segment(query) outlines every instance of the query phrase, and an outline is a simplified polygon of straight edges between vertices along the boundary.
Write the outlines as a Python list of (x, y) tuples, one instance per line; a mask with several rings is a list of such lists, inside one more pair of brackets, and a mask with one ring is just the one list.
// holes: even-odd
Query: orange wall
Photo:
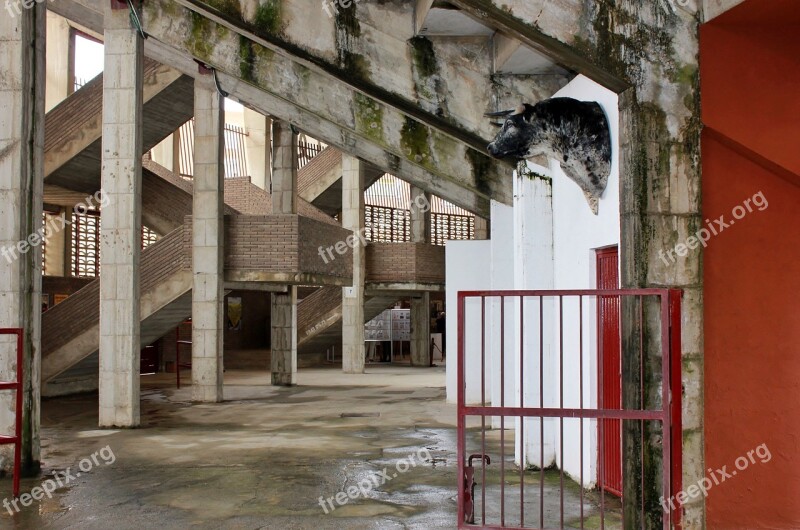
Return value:
[(765, 442), (772, 453), (772, 462), (754, 465), (711, 490), (707, 499), (707, 528), (800, 528), (800, 258), (800, 188), (763, 169), (706, 135), (703, 142), (704, 216), (711, 220), (724, 214), (730, 219), (732, 208), (761, 190), (769, 203), (767, 210), (753, 212), (709, 242), (704, 261), (705, 319), (705, 419), (706, 465), (716, 470), (727, 464), (730, 471), (736, 459)]
[(792, 8), (791, 2), (772, 0), (773, 13), (755, 12), (764, 2), (749, 0), (730, 17), (704, 27), (701, 40), (701, 77), (705, 129), (702, 142), (704, 219), (715, 219), (724, 214), (730, 221), (732, 209), (760, 191), (770, 204), (765, 211), (755, 210), (710, 241), (704, 257), (705, 415), (706, 466), (734, 470), (736, 459), (762, 444), (768, 444), (772, 461), (753, 465), (710, 490), (707, 499), (707, 527), (712, 529), (743, 528), (800, 528), (800, 175), (800, 66), (790, 47), (798, 48), (798, 38), (786, 39), (780, 7)]

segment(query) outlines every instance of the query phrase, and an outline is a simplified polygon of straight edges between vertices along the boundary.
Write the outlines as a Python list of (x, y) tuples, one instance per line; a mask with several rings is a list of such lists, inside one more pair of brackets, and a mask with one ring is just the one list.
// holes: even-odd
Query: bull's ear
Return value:
[(499, 128), (503, 127), (504, 124), (503, 123), (495, 122), (490, 122), (491, 125), (495, 127)]
[(503, 110), (505, 111), (494, 112), (485, 114), (486, 117), (494, 118), (497, 117), (505, 117), (511, 115), (516, 111), (513, 110)]

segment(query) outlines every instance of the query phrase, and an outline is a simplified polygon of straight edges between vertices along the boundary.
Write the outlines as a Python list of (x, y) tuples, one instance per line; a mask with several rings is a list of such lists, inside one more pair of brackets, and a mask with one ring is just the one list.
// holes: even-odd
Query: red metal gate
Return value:
[[(598, 297), (598, 322), (599, 332), (602, 342), (597, 350), (598, 363), (602, 362), (602, 384), (597, 389), (603, 388), (603, 392), (599, 397), (599, 408), (622, 410), (622, 370), (619, 297)], [(616, 419), (602, 420), (598, 435), (603, 437), (603, 452), (598, 454), (599, 468), (603, 470), (600, 480), (600, 486), (614, 495), (622, 496), (622, 422)], [(596, 251), (597, 268), (597, 289), (615, 290), (619, 288), (619, 264), (617, 247)]]
[[(618, 526), (625, 528), (639, 526), (635, 521), (625, 521), (625, 514), (652, 523), (661, 519), (665, 530), (679, 525), (677, 512), (663, 512), (658, 498), (668, 499), (680, 490), (681, 442), (680, 399), (680, 291), (660, 289), (626, 290), (622, 289), (557, 291), (488, 291), (458, 293), (458, 455), (459, 477), (458, 514), (459, 528), (576, 528)], [(605, 355), (603, 327), (598, 325), (601, 300), (611, 300), (621, 311), (619, 331), (626, 354), (618, 383), (625, 379), (626, 400), (613, 407), (603, 401)], [(620, 465), (620, 491), (634, 491), (623, 510), (619, 499), (605, 494), (605, 488), (594, 488), (604, 478), (603, 459), (595, 459), (607, 443), (603, 431), (612, 421), (631, 428), (642, 437), (633, 436)], [(490, 403), (492, 383), (506, 390), (507, 384), (516, 387), (515, 402), (509, 406), (502, 390), (499, 403)], [(643, 488), (645, 477), (659, 477), (660, 486), (654, 494)], [(515, 373), (509, 373), (506, 357), (511, 355), (516, 363)], [(486, 371), (499, 358), (499, 374)], [(497, 418), (501, 429), (491, 430), (492, 418)], [(624, 488), (626, 478), (638, 482)], [(599, 359), (591, 354), (597, 347)]]

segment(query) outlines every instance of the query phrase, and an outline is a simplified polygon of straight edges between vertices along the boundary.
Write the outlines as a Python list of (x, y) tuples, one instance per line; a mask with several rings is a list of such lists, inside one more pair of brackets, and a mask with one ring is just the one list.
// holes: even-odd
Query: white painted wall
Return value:
[[(506, 299), (504, 309), (501, 309), (501, 298), (487, 299), (487, 313), (486, 328), (489, 335), (488, 340), (487, 353), (490, 357), (492, 389), (490, 402), (494, 406), (512, 406), (515, 402), (515, 388), (512, 382), (516, 380), (517, 369), (515, 353), (519, 351), (515, 346), (516, 327), (509, 322), (509, 317), (515, 313), (514, 299)], [(515, 246), (514, 229), (514, 208), (493, 201), (491, 205), (491, 220), (490, 231), (491, 251), (490, 274), (491, 290), (514, 290), (514, 250)], [(492, 428), (513, 428), (514, 422), (507, 420), (503, 424), (498, 417), (492, 417)], [(506, 383), (501, 384), (501, 376)], [(506, 340), (500, 340), (504, 334)]]
[[(554, 178), (553, 196), (555, 256), (555, 289), (575, 289), (596, 288), (596, 249), (620, 244), (619, 174), (619, 125), (618, 96), (583, 76), (579, 76), (555, 95), (597, 101), (605, 109), (609, 122), (612, 141), (612, 167), (607, 187), (599, 203), (599, 212), (596, 217), (590, 210), (580, 189), (566, 177), (555, 162), (550, 162)], [(579, 320), (578, 300), (573, 300), (564, 306), (564, 328), (570, 332), (564, 332), (564, 407), (580, 407), (579, 367), (580, 363), (580, 337), (576, 330)], [(584, 406), (597, 407), (597, 350), (596, 302), (584, 303), (583, 325), (583, 390)], [(580, 479), (580, 421), (575, 420), (564, 423), (564, 470), (576, 480)], [(593, 421), (584, 421), (583, 436), (583, 477), (585, 486), (595, 485), (597, 478), (597, 424)], [(554, 324), (558, 330), (558, 313)], [(560, 436), (560, 431), (556, 431), (556, 441)]]
[[(457, 312), (458, 306), (457, 297), (458, 291), (473, 290), (485, 290), (491, 288), (491, 262), (488, 258), (491, 254), (491, 240), (482, 241), (448, 241), (446, 245), (446, 312), (447, 354), (446, 379), (447, 401), (451, 403), (457, 403), (457, 365), (459, 340)], [(481, 403), (481, 370), (474, 367), (481, 367), (481, 305), (479, 301), (470, 301), (466, 306), (466, 324), (465, 359), (469, 368), (466, 372), (466, 403), (471, 404)], [(487, 359), (486, 388), (487, 399), (491, 394), (491, 369)]]

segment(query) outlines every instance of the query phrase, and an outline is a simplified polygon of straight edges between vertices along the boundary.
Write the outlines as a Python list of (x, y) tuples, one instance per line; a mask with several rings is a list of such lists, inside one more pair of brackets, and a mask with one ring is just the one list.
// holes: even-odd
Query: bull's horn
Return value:
[(503, 110), (505, 111), (494, 112), (485, 114), (486, 117), (494, 118), (495, 117), (505, 117), (514, 114), (515, 110)]

